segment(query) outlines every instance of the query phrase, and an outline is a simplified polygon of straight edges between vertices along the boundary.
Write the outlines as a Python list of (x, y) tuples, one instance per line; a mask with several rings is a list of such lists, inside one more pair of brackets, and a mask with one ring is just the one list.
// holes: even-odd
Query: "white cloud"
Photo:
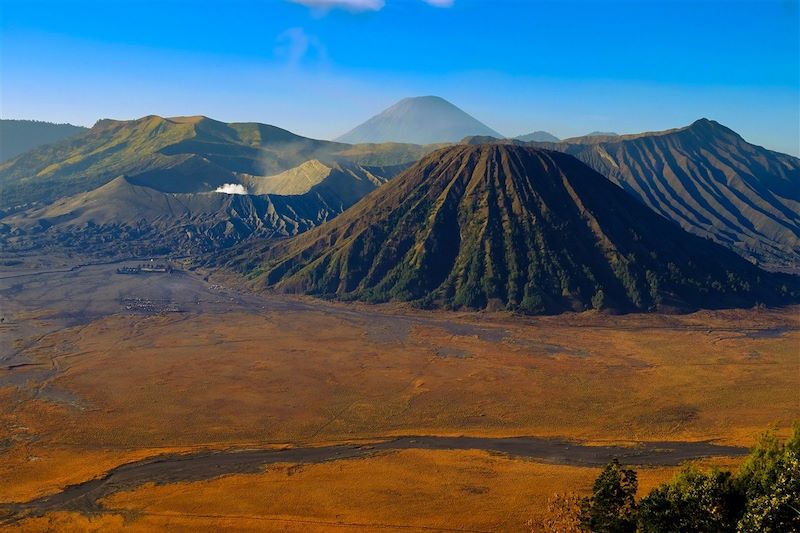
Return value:
[(352, 11), (378, 11), (384, 7), (384, 0), (289, 0), (291, 1), (315, 9), (326, 11), (335, 8), (340, 8)]
[(305, 32), (303, 28), (296, 27), (288, 29), (279, 35), (276, 40), (278, 44), (275, 49), (275, 55), (285, 60), (288, 65), (292, 66), (296, 66), (302, 62), (310, 60), (322, 63), (327, 62), (327, 50), (320, 40), (314, 36)]
[[(312, 9), (321, 14), (323, 14), (332, 9), (339, 8), (355, 12), (370, 11), (380, 11), (385, 5), (385, 0), (288, 0), (294, 3), (304, 5)], [(455, 0), (421, 0), (432, 6), (442, 8), (448, 8), (454, 5)]]
[(214, 192), (227, 194), (240, 195), (244, 195), (249, 194), (247, 190), (244, 186), (240, 184), (227, 183), (222, 186), (217, 188)]

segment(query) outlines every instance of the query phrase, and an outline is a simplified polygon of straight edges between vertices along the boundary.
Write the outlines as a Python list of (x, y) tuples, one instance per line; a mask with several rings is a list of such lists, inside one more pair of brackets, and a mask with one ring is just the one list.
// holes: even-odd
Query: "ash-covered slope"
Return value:
[(685, 229), (700, 236), (709, 237), (768, 268), (800, 272), (800, 159), (765, 149), (747, 142), (738, 134), (714, 121), (702, 118), (687, 127), (672, 130), (614, 137), (584, 137), (535, 146), (561, 151), (573, 155), (613, 181), (656, 212), (678, 223)]
[(340, 142), (353, 143), (382, 143), (387, 142), (412, 143), (424, 145), (433, 143), (456, 142), (467, 136), (478, 135), (502, 138), (501, 135), (451, 103), (444, 99), (436, 96), (424, 96), (403, 99), (335, 140)]
[[(22, 250), (45, 247), (65, 247), (102, 255), (112, 255), (135, 250), (144, 253), (194, 254), (228, 247), (254, 237), (267, 238), (292, 236), (316, 226), (336, 216), (400, 171), (402, 167), (364, 167), (349, 163), (325, 164), (314, 160), (289, 171), (267, 178), (252, 177), (246, 183), (252, 194), (227, 194), (216, 192), (174, 192), (179, 188), (173, 182), (155, 179), (150, 173), (133, 177), (121, 176), (94, 190), (60, 199), (46, 206), (27, 209), (0, 219), (0, 246), (8, 250)], [(161, 184), (159, 188), (151, 186), (150, 182)]]
[(295, 238), (244, 251), (228, 265), (248, 273), (261, 286), (321, 296), (378, 302), (396, 300), (449, 308), (502, 308), (529, 313), (558, 312), (571, 309), (612, 308), (620, 311), (748, 305), (786, 301), (797, 288), (797, 278), (767, 274), (719, 245), (692, 235), (653, 212), (587, 166), (566, 154), (507, 144), (487, 144), (476, 146), (461, 145), (436, 151), (332, 221)]

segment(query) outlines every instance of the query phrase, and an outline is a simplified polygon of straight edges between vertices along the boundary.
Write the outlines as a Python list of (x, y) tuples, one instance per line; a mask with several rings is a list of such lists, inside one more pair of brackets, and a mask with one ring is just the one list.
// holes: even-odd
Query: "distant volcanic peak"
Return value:
[(408, 97), (399, 101), (387, 109), (392, 110), (407, 109), (412, 108), (438, 110), (445, 109), (449, 109), (456, 112), (462, 111), (455, 105), (443, 98), (438, 96), (429, 95), (427, 96)]
[(421, 96), (406, 97), (400, 100), (394, 105), (401, 105), (413, 103), (428, 103), (437, 105), (442, 104), (449, 106), (456, 107), (445, 99), (439, 96), (433, 95), (425, 95)]
[(526, 134), (515, 137), (516, 140), (527, 142), (560, 142), (560, 139), (554, 135), (546, 131), (539, 130), (531, 133)]
[(293, 240), (276, 244), (269, 252), (262, 270), (266, 284), (285, 290), (324, 296), (371, 301), (406, 300), (446, 308), (499, 308), (534, 313), (609, 307), (620, 310), (649, 310), (664, 305), (688, 308), (751, 304), (755, 301), (776, 301), (783, 297), (772, 278), (721, 247), (691, 235), (651, 211), (616, 186), (569, 155), (507, 144), (458, 145), (436, 151), (331, 222)]
[(705, 118), (702, 118), (695, 121), (684, 129), (694, 132), (699, 135), (720, 136), (732, 136), (741, 140), (741, 136), (733, 130), (713, 120)]
[(490, 128), (443, 98), (434, 96), (422, 96), (403, 99), (336, 140), (351, 143), (371, 143), (398, 142), (418, 144), (430, 144), (442, 142), (456, 142), (467, 136), (478, 135), (485, 135), (502, 138), (501, 134)]
[(715, 120), (704, 117), (702, 117), (692, 122), (688, 127), (696, 128), (713, 129), (719, 129), (727, 131), (733, 131), (733, 130)]
[(435, 95), (421, 95), (423, 96), (408, 97), (401, 100), (401, 102), (405, 102), (418, 101), (422, 102), (443, 103), (455, 107), (454, 105), (442, 97)]
[(701, 117), (693, 122), (690, 126), (711, 126), (715, 125), (719, 126), (720, 124), (718, 122), (711, 119), (705, 117)]

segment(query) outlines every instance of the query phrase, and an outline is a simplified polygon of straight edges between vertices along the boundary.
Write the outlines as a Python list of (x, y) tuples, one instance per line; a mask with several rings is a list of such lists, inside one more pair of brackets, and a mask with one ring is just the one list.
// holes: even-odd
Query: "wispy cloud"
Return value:
[(383, 8), (385, 4), (383, 0), (290, 0), (291, 2), (303, 5), (323, 12), (335, 8), (340, 8), (355, 12), (362, 11), (377, 11)]
[[(385, 0), (288, 0), (291, 2), (307, 6), (316, 12), (323, 14), (332, 9), (338, 8), (348, 10), (353, 12), (374, 11), (380, 11), (385, 5)], [(441, 8), (448, 8), (454, 5), (455, 0), (421, 0), (429, 5)]]
[(291, 67), (297, 66), (304, 62), (309, 62), (325, 63), (327, 60), (327, 51), (325, 46), (316, 36), (306, 33), (303, 28), (295, 27), (286, 30), (279, 35), (276, 40), (275, 55), (283, 60)]

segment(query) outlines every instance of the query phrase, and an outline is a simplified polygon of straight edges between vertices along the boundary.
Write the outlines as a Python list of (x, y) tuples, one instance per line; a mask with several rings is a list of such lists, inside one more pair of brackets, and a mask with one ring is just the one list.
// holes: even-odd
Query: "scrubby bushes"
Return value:
[(783, 444), (771, 430), (760, 436), (746, 460), (736, 473), (714, 469), (703, 471), (691, 466), (684, 469), (671, 480), (655, 488), (637, 503), (635, 499), (637, 487), (636, 471), (622, 467), (616, 459), (605, 467), (594, 483), (592, 495), (583, 499), (573, 495), (559, 495), (551, 499), (544, 519), (534, 526), (534, 530), (573, 532), (620, 533), (636, 532), (649, 533), (785, 533), (800, 532), (800, 423), (797, 423), (791, 438)]

